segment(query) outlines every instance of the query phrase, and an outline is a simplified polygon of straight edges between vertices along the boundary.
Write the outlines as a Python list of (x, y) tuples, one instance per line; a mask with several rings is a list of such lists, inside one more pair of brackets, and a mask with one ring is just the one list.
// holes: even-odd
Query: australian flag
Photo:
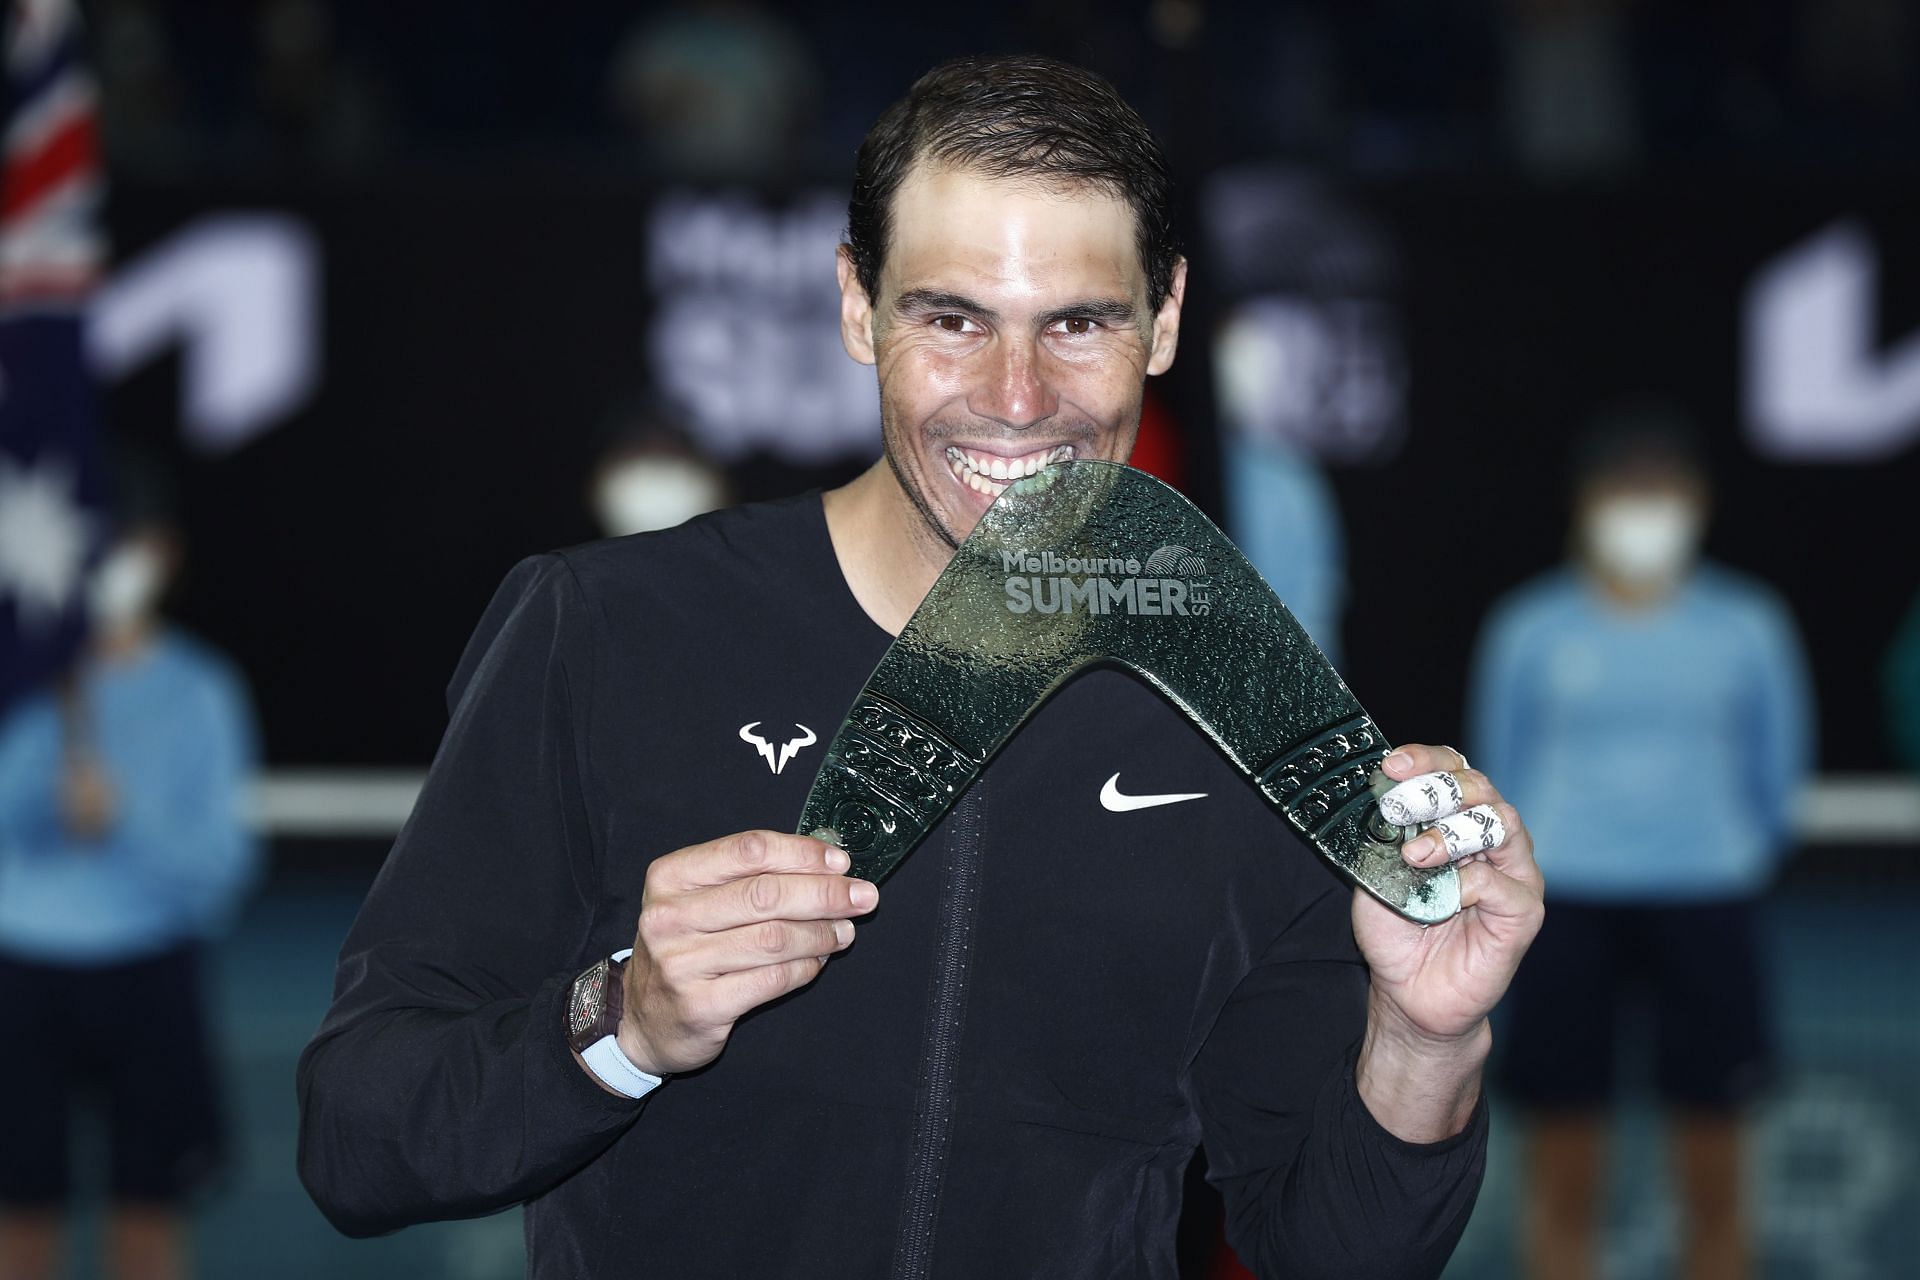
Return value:
[(0, 711), (25, 691), (55, 676), (71, 661), (84, 634), (84, 582), (105, 534), (104, 489), (97, 430), (98, 406), (84, 346), (85, 309), (104, 257), (98, 215), (104, 186), (97, 145), (97, 93), (82, 56), (80, 27), (72, 0), (0, 0), (4, 15), (4, 133), (0, 133)]

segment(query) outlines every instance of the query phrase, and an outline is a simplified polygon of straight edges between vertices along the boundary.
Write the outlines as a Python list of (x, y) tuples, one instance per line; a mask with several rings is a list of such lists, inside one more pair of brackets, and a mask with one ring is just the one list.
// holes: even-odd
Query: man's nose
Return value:
[(968, 399), (968, 407), (975, 415), (997, 421), (1011, 430), (1024, 431), (1054, 416), (1059, 398), (1047, 375), (1044, 354), (1032, 339), (1002, 337), (985, 354), (987, 365)]

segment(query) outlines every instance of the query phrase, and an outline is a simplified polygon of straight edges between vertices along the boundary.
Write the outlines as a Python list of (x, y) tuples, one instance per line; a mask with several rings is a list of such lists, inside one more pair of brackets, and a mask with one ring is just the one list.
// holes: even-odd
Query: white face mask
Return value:
[(1282, 403), (1288, 384), (1285, 352), (1276, 341), (1271, 328), (1263, 329), (1255, 318), (1243, 312), (1228, 320), (1214, 339), (1214, 367), (1216, 394), (1222, 418), (1236, 430), (1258, 433), (1274, 416), (1274, 408)]
[(90, 614), (96, 624), (104, 630), (118, 630), (147, 616), (155, 607), (165, 585), (164, 568), (160, 557), (152, 548), (140, 543), (123, 543), (113, 548), (96, 570), (89, 585)]
[(1615, 497), (1602, 502), (1590, 515), (1585, 531), (1586, 548), (1600, 570), (1632, 586), (1650, 587), (1678, 581), (1689, 568), (1697, 552), (1703, 524), (1699, 508), (1681, 497)]
[(657, 455), (625, 461), (600, 479), (594, 498), (595, 514), (605, 534), (612, 536), (669, 528), (723, 505), (725, 498), (720, 479), (710, 467), (696, 460), (668, 455)]

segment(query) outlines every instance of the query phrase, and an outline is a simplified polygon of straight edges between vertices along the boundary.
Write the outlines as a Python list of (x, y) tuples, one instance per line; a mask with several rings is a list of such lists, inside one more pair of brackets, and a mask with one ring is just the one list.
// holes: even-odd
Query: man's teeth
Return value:
[(1013, 481), (1035, 474), (1045, 466), (1071, 459), (1075, 453), (1073, 445), (1060, 445), (1051, 449), (1012, 459), (990, 454), (973, 454), (957, 446), (948, 446), (946, 456), (957, 480), (980, 493), (998, 497)]

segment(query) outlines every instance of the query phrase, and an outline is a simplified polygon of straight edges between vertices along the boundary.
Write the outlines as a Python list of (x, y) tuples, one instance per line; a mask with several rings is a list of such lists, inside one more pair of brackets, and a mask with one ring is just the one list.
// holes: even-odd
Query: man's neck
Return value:
[(952, 556), (954, 550), (930, 531), (883, 458), (849, 484), (826, 493), (823, 500), (830, 538), (842, 572), (855, 599), (876, 624), (896, 637)]
[(1648, 582), (1635, 582), (1624, 579), (1589, 564), (1586, 569), (1590, 583), (1606, 604), (1619, 611), (1634, 613), (1650, 611), (1665, 605), (1677, 595), (1684, 578), (1664, 579)]
[(105, 665), (115, 665), (134, 661), (143, 655), (150, 646), (156, 631), (156, 621), (150, 617), (142, 617), (99, 632), (93, 637), (92, 648), (95, 658)]

